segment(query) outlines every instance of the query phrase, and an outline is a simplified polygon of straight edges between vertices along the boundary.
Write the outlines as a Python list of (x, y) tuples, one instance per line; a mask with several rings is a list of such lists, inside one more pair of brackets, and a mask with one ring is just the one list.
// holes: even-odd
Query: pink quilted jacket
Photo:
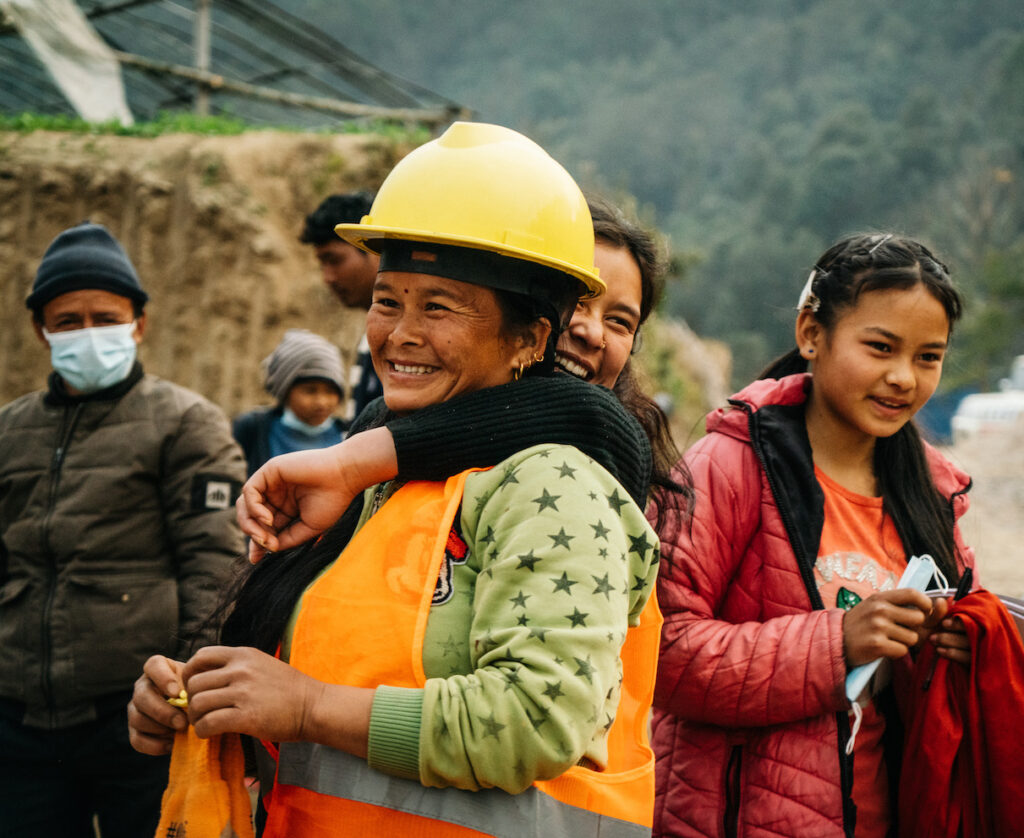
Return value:
[[(823, 609), (811, 572), (822, 527), (822, 504), (802, 419), (808, 375), (755, 382), (707, 418), (708, 434), (685, 455), (698, 492), (692, 528), (673, 509), (662, 509), (662, 560), (658, 597), (665, 620), (653, 719), (653, 746), (658, 758), (655, 836), (744, 836), (748, 838), (852, 836), (855, 816), (850, 798), (851, 763), (842, 753), (849, 731), (845, 696), (841, 609)], [(966, 510), (969, 479), (930, 448), (929, 461), (937, 487), (950, 501), (957, 518)], [(974, 560), (957, 533), (960, 558), (969, 565)], [(660, 509), (652, 502), (648, 518), (656, 520)]]

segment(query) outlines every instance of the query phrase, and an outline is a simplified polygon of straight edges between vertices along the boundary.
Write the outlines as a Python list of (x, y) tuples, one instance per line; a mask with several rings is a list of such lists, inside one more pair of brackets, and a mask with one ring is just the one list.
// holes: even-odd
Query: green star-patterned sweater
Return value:
[(600, 466), (572, 446), (542, 445), (521, 451), (488, 471), (468, 475), (457, 527), (468, 548), (465, 557), (445, 557), (427, 624), (422, 663), (428, 680), (423, 690), (382, 686), (375, 692), (369, 738), (369, 764), (380, 771), (416, 779), (428, 786), (470, 789), (497, 787), (516, 794), (536, 780), (554, 778), (582, 760), (601, 767), (607, 759), (606, 736), (617, 708), (622, 672), (618, 654), (628, 626), (636, 624), (654, 585), (659, 554), (657, 537), (628, 493)]

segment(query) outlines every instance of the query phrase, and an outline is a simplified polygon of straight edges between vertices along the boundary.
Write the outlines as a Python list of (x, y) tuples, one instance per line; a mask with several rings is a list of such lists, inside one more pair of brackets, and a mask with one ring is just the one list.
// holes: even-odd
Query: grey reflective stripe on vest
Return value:
[(305, 788), (318, 793), (347, 799), (463, 826), (500, 838), (646, 838), (652, 834), (649, 828), (563, 803), (533, 787), (515, 795), (496, 789), (474, 791), (428, 788), (415, 781), (387, 775), (370, 768), (364, 760), (324, 746), (307, 743), (281, 743), (278, 782)]

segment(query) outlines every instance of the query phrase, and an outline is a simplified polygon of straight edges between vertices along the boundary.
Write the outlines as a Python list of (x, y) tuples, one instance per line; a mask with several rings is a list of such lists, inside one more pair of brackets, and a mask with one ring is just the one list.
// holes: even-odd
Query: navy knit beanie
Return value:
[(26, 306), (37, 313), (51, 300), (65, 293), (85, 289), (100, 289), (129, 298), (141, 309), (149, 297), (142, 288), (134, 267), (122, 247), (104, 226), (88, 222), (84, 222), (59, 234), (48, 247), (40, 264)]

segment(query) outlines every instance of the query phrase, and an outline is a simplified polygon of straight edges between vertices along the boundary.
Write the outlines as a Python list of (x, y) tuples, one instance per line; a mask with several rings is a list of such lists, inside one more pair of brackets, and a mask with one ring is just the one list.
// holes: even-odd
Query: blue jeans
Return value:
[(128, 741), (126, 707), (130, 694), (107, 697), (97, 703), (98, 720), (59, 730), (43, 730), (22, 725), (23, 708), (18, 703), (0, 699), (0, 834), (7, 838), (93, 838), (93, 816), (97, 815), (102, 838), (153, 838), (159, 819), (161, 797), (168, 780), (169, 757), (153, 757), (134, 752)]

